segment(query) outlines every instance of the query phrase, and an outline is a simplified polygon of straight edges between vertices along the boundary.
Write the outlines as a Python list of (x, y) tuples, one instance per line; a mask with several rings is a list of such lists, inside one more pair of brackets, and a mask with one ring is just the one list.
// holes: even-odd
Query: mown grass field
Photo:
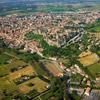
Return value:
[(7, 64), (7, 61), (11, 59), (12, 57), (9, 56), (3, 53), (0, 53), (0, 65)]
[(12, 81), (7, 77), (4, 77), (0, 78), (0, 90), (7, 91), (9, 93), (10, 93), (18, 89), (15, 83)]
[(87, 31), (91, 32), (95, 32), (96, 33), (100, 32), (100, 19), (95, 22), (91, 24), (88, 24), (86, 30), (87, 28)]
[(88, 30), (88, 31), (93, 32), (100, 32), (100, 26), (98, 25), (99, 26), (95, 26), (89, 29)]
[(97, 63), (92, 65), (88, 67), (88, 69), (91, 73), (93, 75), (96, 77), (98, 75), (100, 75), (100, 62)]

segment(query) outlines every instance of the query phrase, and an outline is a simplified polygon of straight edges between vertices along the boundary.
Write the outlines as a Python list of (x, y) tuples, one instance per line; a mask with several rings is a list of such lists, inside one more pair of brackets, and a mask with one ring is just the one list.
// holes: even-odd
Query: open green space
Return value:
[[(32, 79), (19, 85), (20, 87), (26, 85), (31, 89), (29, 90), (34, 89), (38, 91), (38, 92), (42, 92), (48, 89), (45, 87), (49, 84), (45, 82), (38, 77), (36, 77)], [(32, 83), (33, 85), (34, 86), (30, 86), (27, 84)]]
[(0, 65), (7, 64), (8, 62), (12, 57), (9, 56), (3, 53), (1, 54), (0, 55)]
[(92, 32), (100, 32), (100, 19), (97, 20), (97, 21), (91, 24), (88, 24), (86, 27), (87, 31)]
[(73, 6), (61, 6), (63, 5), (59, 6), (55, 6), (57, 5), (51, 6), (53, 5), (49, 5), (47, 6), (41, 6), (36, 9), (38, 12), (50, 12), (48, 13), (52, 12), (61, 13), (68, 11), (73, 11), (73, 12), (77, 10), (78, 9)]
[(95, 77), (99, 75), (100, 77), (100, 62), (97, 63), (87, 67), (88, 69), (91, 73), (91, 74), (95, 76)]
[(80, 54), (82, 52), (77, 48), (79, 48), (78, 44), (73, 44), (69, 46), (62, 48), (54, 46), (49, 45), (46, 41), (42, 40), (40, 43), (42, 47), (44, 50), (43, 51), (43, 55), (49, 57), (53, 57), (57, 56), (61, 58), (62, 57), (63, 58), (70, 57), (70, 59), (73, 55), (74, 57)]
[(16, 84), (12, 81), (7, 78), (9, 77), (3, 77), (1, 78), (0, 79), (0, 90), (7, 91), (9, 93), (13, 92), (13, 91), (17, 90), (17, 88)]
[(25, 4), (23, 3), (19, 4), (19, 3), (15, 5), (14, 3), (14, 6), (12, 2), (11, 5), (10, 3), (8, 7), (7, 5), (7, 9), (6, 7), (5, 9), (3, 5), (0, 5), (2, 9), (3, 9), (5, 10), (1, 10), (0, 15), (0, 16), (4, 16), (14, 14), (23, 15), (27, 15), (39, 12), (52, 13), (62, 13), (71, 12), (84, 11), (82, 10), (89, 11), (94, 11), (92, 10), (97, 11), (99, 11), (100, 9), (100, 4), (90, 5), (79, 4), (77, 5), (78, 4), (74, 5), (76, 4), (72, 5), (67, 5), (59, 4), (61, 5), (57, 4), (51, 4), (53, 5), (49, 4), (41, 5), (36, 5), (28, 6), (27, 4), (27, 7), (25, 2)]
[(25, 35), (25, 36), (27, 40), (34, 40), (39, 41), (43, 39), (43, 36), (38, 34), (34, 34), (33, 32), (30, 32)]
[[(4, 91), (8, 94), (14, 94), (12, 93), (16, 91), (21, 91), (20, 88), (21, 86), (21, 89), (26, 89), (22, 91), (24, 91), (28, 90), (29, 91), (29, 95), (27, 93), (27, 96), (30, 96), (30, 95), (34, 96), (36, 94), (37, 96), (38, 92), (36, 91), (42, 92), (47, 89), (46, 88), (46, 87), (48, 84), (47, 82), (41, 79), (37, 75), (37, 77), (30, 80), (24, 82), (23, 80), (23, 83), (21, 85), (17, 85), (13, 80), (15, 80), (11, 77), (18, 77), (16, 76), (20, 77), (20, 75), (23, 75), (28, 73), (31, 74), (31, 72), (27, 70), (24, 69), (29, 68), (27, 67), (26, 67), (22, 69), (23, 66), (27, 66), (29, 65), (30, 60), (31, 61), (32, 61), (36, 62), (33, 64), (33, 70), (34, 68), (37, 73), (38, 71), (39, 76), (43, 76), (48, 77), (46, 72), (42, 69), (39, 63), (35, 61), (37, 59), (38, 55), (34, 54), (26, 53), (18, 52), (18, 50), (11, 49), (7, 48), (3, 48), (2, 46), (2, 50), (0, 50), (1, 55), (0, 56), (0, 62), (1, 60), (2, 64), (0, 64), (0, 88), (1, 92), (5, 92)], [(9, 95), (10, 99), (8, 99), (8, 97), (4, 100), (9, 100), (14, 96), (11, 96)], [(15, 72), (12, 72), (12, 69), (15, 69)], [(30, 68), (29, 69), (30, 71), (32, 67), (32, 66), (29, 66)], [(7, 62), (6, 64), (4, 63)], [(23, 72), (20, 71), (22, 71), (23, 69)], [(17, 69), (18, 67), (18, 71)], [(27, 86), (28, 85), (30, 86)], [(22, 94), (23, 96), (23, 93)]]
[(66, 95), (67, 95), (65, 91), (66, 91), (66, 84), (65, 86), (67, 79), (66, 75), (65, 78), (62, 79), (58, 78), (52, 78), (51, 82), (51, 86), (50, 90), (49, 90), (44, 94), (40, 96), (42, 100), (48, 100), (48, 98), (51, 100), (53, 97), (53, 100), (64, 100), (65, 97), (65, 100), (68, 100)]
[(89, 29), (88, 30), (88, 31), (93, 32), (100, 32), (100, 26), (96, 26), (92, 27)]
[(7, 75), (11, 72), (11, 69), (21, 67), (19, 66), (23, 66), (27, 64), (25, 63), (24, 62), (20, 60), (12, 59), (13, 60), (9, 61), (10, 63), (5, 65), (1, 65), (0, 68), (0, 75), (1, 77)]
[[(26, 37), (24, 38), (31, 40), (37, 40), (35, 41), (39, 42), (40, 46), (43, 48), (43, 52), (42, 52), (44, 56), (49, 57), (56, 57), (54, 56), (64, 57), (71, 56), (69, 57), (78, 55), (82, 52), (78, 49), (79, 47), (79, 45), (77, 44), (73, 44), (69, 46), (62, 48), (61, 48), (54, 46), (48, 44), (43, 38), (43, 36), (36, 34), (32, 33), (34, 32), (30, 32), (25, 35)], [(84, 36), (84, 42), (87, 43), (87, 38), (88, 37)]]
[(39, 62), (34, 62), (34, 60), (32, 64), (33, 66), (33, 67), (36, 71), (38, 74), (38, 75), (43, 76), (48, 76), (48, 74), (44, 69), (44, 68), (41, 63), (40, 65)]
[(9, 8), (4, 11), (2, 10), (0, 14), (0, 16), (3, 16), (13, 14), (26, 14), (26, 15), (30, 13), (30, 14), (38, 12), (52, 13), (63, 13), (67, 11), (73, 11), (73, 12), (78, 10), (78, 8), (73, 6), (69, 6), (59, 5), (38, 5), (37, 7), (35, 6), (29, 7), (23, 4), (22, 4), (21, 8), (19, 5), (15, 5), (11, 7), (12, 6), (7, 7)]

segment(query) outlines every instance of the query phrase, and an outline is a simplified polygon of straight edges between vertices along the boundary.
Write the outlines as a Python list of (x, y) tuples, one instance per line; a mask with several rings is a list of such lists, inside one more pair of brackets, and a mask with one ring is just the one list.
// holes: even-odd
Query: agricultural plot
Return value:
[(6, 92), (10, 93), (14, 91), (18, 89), (17, 88), (16, 84), (7, 77), (4, 77), (0, 78), (0, 89), (3, 91), (8, 91)]
[(36, 77), (32, 79), (19, 85), (19, 88), (20, 92), (24, 94), (24, 93), (28, 93), (34, 89), (35, 90), (39, 93), (43, 92), (43, 91), (47, 90), (46, 86), (49, 84), (45, 82), (38, 77)]
[(0, 53), (0, 65), (7, 64), (8, 62), (12, 57), (9, 56), (3, 53)]
[(48, 62), (44, 64), (46, 69), (47, 69), (52, 75), (57, 76), (63, 75), (63, 71), (62, 70), (58, 64), (59, 63), (55, 63), (51, 62), (50, 63)]
[(28, 66), (24, 68), (17, 71), (13, 73), (11, 73), (9, 74), (9, 78), (12, 80), (19, 78), (22, 76), (27, 75), (32, 75), (34, 73), (35, 75), (35, 72), (31, 66)]
[[(46, 81), (39, 78), (38, 75), (40, 75), (40, 77), (43, 73), (43, 77), (47, 79), (48, 79), (48, 77), (47, 73), (43, 70), (40, 69), (42, 69), (39, 64), (34, 61), (34, 64), (32, 65), (30, 65), (23, 61), (24, 60), (17, 59), (17, 56), (12, 56), (13, 54), (8, 53), (4, 53), (4, 55), (2, 59), (2, 61), (7, 62), (7, 63), (0, 64), (0, 91), (2, 94), (5, 90), (7, 92), (5, 93), (11, 94), (9, 93), (13, 94), (17, 91), (19, 91), (19, 93), (25, 94), (31, 96), (29, 97), (33, 97), (38, 94), (45, 91), (46, 90), (47, 90), (46, 86), (48, 85), (48, 81), (47, 83)], [(7, 60), (6, 58), (7, 56)], [(38, 74), (39, 73), (41, 74)]]
[(92, 65), (88, 67), (88, 69), (91, 73), (91, 74), (95, 76), (95, 77), (100, 76), (100, 62), (97, 63)]
[[(26, 66), (26, 63), (20, 60), (12, 59), (9, 64), (8, 64), (1, 66), (0, 67), (0, 90), (5, 91), (5, 90), (9, 92), (11, 92), (12, 90), (12, 92), (18, 89), (16, 84), (14, 83), (13, 79), (16, 79), (14, 78), (19, 77), (19, 75), (25, 74), (28, 72), (28, 73), (30, 73), (30, 70), (29, 72), (28, 71), (29, 67), (26, 67), (28, 68), (26, 69), (23, 69), (23, 73), (22, 73), (20, 68), (23, 66)], [(16, 69), (15, 72), (12, 72), (12, 69)], [(32, 70), (31, 67), (30, 69), (31, 71)], [(24, 70), (28, 70), (27, 71), (26, 73), (26, 71)]]
[(81, 63), (82, 64), (85, 66), (89, 66), (98, 62), (99, 60), (99, 56), (98, 58), (97, 54), (89, 52), (85, 54), (85, 52), (82, 57), (82, 53), (79, 60)]
[(33, 65), (32, 63), (33, 67), (37, 73), (37, 74), (45, 77), (50, 77), (48, 75), (48, 71), (47, 73), (43, 65), (36, 62), (33, 62)]
[(18, 70), (16, 69), (22, 66), (26, 66), (26, 63), (20, 60), (12, 59), (10, 60), (9, 60), (8, 64), (4, 65), (1, 65), (0, 68), (0, 76), (9, 75), (7, 74), (12, 73), (10, 72), (14, 69)]
[(100, 32), (100, 20), (97, 20), (97, 21), (91, 24), (87, 25), (87, 31), (96, 33)]

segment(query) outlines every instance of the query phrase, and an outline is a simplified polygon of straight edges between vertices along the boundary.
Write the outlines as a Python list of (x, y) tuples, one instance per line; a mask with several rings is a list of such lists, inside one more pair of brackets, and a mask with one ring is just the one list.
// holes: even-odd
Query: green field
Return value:
[(43, 36), (41, 35), (35, 34), (31, 32), (30, 32), (25, 35), (25, 36), (27, 40), (34, 40), (39, 41), (43, 39)]
[(88, 69), (91, 73), (93, 75), (96, 77), (98, 75), (100, 75), (100, 62), (97, 63), (88, 67)]
[(73, 11), (73, 12), (77, 10), (77, 8), (73, 6), (62, 6), (64, 5), (58, 6), (54, 5), (54, 6), (49, 5), (47, 6), (41, 6), (36, 9), (38, 13), (39, 12), (46, 12), (51, 13), (49, 12), (58, 13), (62, 13), (68, 11)]
[(9, 56), (3, 53), (1, 53), (0, 56), (0, 65), (7, 64), (7, 60), (8, 62), (12, 57)]
[(88, 24), (86, 27), (87, 31), (92, 32), (100, 32), (100, 19), (95, 22), (91, 24)]
[(25, 65), (27, 63), (24, 63), (24, 62), (20, 60), (12, 59), (12, 62), (9, 64), (5, 65), (1, 65), (0, 68), (0, 76), (4, 76), (10, 73), (11, 69), (14, 68), (15, 68)]
[(43, 66), (36, 62), (33, 62), (33, 67), (36, 71), (38, 74), (38, 75), (43, 76), (47, 76), (48, 78), (48, 73), (41, 67)]
[(9, 78), (7, 77), (4, 77), (0, 78), (0, 90), (7, 91), (9, 93), (10, 93), (18, 89), (16, 85), (13, 81), (9, 80)]
[(20, 8), (19, 4), (17, 4), (13, 6), (9, 6), (7, 7), (9, 8), (4, 10), (6, 11), (2, 10), (1, 9), (0, 16), (4, 16), (14, 14), (23, 15), (27, 15), (39, 12), (50, 13), (63, 13), (70, 12), (85, 11), (83, 10), (88, 11), (99, 11), (100, 9), (100, 4), (90, 5), (90, 6), (82, 4), (67, 5), (59, 4), (61, 5), (57, 4), (54, 4), (50, 5), (52, 4), (40, 5), (34, 6), (34, 5), (30, 7), (31, 6), (26, 6), (24, 3), (20, 5), (22, 5)]
[[(19, 77), (19, 75), (22, 75), (27, 74), (25, 75), (34, 74), (29, 71), (25, 69), (29, 67), (22, 68), (24, 69), (19, 69), (18, 71), (12, 72), (11, 71), (12, 68), (16, 68), (21, 66), (26, 65), (26, 63), (18, 59), (15, 59), (13, 58), (11, 63), (4, 65), (0, 66), (0, 89), (3, 94), (4, 90), (7, 94), (13, 94), (13, 96), (15, 92), (18, 91), (23, 94), (29, 93), (30, 96), (31, 94), (30, 92), (34, 90), (35, 92), (35, 90), (39, 92), (42, 92), (48, 89), (45, 87), (49, 84), (48, 83), (38, 77), (28, 80), (24, 82), (23, 80), (23, 82), (20, 86), (20, 84), (18, 85), (16, 84), (14, 80), (15, 80), (14, 77), (17, 78), (15, 77)], [(35, 70), (35, 71), (39, 71), (38, 73), (39, 75), (43, 75), (48, 77), (45, 71), (43, 71), (36, 63), (34, 64)], [(27, 85), (32, 83), (33, 84), (33, 88), (32, 86), (29, 86)], [(37, 95), (38, 94), (37, 92), (34, 94), (33, 92), (32, 96), (36, 95), (35, 94)], [(31, 66), (30, 66), (31, 68), (33, 67)]]
[[(68, 11), (73, 11), (73, 12), (78, 10), (77, 5), (76, 7), (72, 6), (57, 5), (39, 5), (36, 7), (32, 6), (34, 7), (21, 7), (21, 8), (17, 6), (12, 7), (10, 7), (10, 10), (5, 9), (7, 10), (3, 12), (3, 10), (0, 14), (0, 16), (4, 16), (12, 14), (17, 14), (21, 15), (26, 14), (26, 15), (39, 12), (50, 13), (64, 13)], [(17, 10), (13, 8), (16, 8), (17, 7)]]
[[(7, 88), (8, 91), (13, 90), (11, 91), (15, 90), (17, 86), (15, 84), (9, 77), (9, 74), (11, 74), (11, 69), (13, 69), (17, 68), (21, 66), (25, 66), (26, 64), (26, 63), (20, 60), (13, 59), (12, 58), (11, 63), (5, 65), (1, 65), (0, 68), (0, 89), (2, 90), (6, 90)], [(15, 86), (15, 89), (14, 88)], [(12, 89), (12, 88), (13, 88), (14, 89)]]
[(89, 29), (90, 32), (100, 32), (100, 26), (94, 26), (94, 27)]

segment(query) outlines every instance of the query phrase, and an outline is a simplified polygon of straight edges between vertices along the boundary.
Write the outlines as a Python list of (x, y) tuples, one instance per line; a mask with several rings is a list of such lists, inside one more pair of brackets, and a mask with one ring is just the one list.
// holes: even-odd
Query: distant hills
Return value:
[(100, 11), (100, 0), (0, 0), (0, 16), (4, 16), (9, 14), (18, 13), (23, 14), (21, 13), (25, 14), (29, 12), (31, 13), (36, 12), (52, 12), (57, 13), (55, 12), (59, 13), (58, 12), (60, 13), (68, 11), (74, 11), (72, 12), (81, 11), (91, 11), (95, 10), (96, 11)]
[(15, 2), (28, 2), (41, 3), (100, 3), (100, 0), (0, 0), (0, 3)]

